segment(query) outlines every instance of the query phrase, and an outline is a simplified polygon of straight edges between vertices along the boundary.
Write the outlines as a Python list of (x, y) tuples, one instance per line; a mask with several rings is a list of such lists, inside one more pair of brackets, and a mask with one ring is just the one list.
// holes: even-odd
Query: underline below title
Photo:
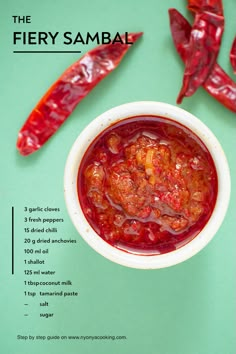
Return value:
[(41, 51), (43, 50), (39, 51), (34, 50), (36, 51), (28, 50), (30, 51), (24, 50), (25, 51), (21, 50), (23, 51), (19, 50), (15, 50), (15, 51), (12, 52), (14, 53), (29, 54), (48, 53), (81, 53), (81, 51)]

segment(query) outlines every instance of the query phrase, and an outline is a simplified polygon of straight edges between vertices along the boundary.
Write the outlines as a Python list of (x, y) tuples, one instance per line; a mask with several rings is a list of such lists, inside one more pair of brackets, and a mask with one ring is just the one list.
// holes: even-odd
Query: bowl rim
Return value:
[[(212, 239), (223, 222), (229, 203), (231, 186), (229, 166), (224, 152), (219, 142), (213, 133), (204, 123), (191, 113), (176, 106), (161, 102), (149, 101), (139, 101), (123, 104), (115, 107), (101, 114), (93, 120), (84, 128), (75, 141), (70, 151), (66, 162), (64, 176), (64, 195), (67, 208), (70, 217), (76, 229), (81, 236), (93, 249), (106, 258), (121, 265), (133, 268), (146, 269), (155, 269), (168, 267), (182, 262), (192, 257), (204, 248)], [(101, 132), (112, 124), (121, 120), (138, 115), (148, 115), (161, 116), (176, 121), (190, 129), (203, 141), (210, 153), (213, 159), (217, 173), (218, 181), (218, 192), (214, 210), (210, 218), (207, 223), (197, 236), (183, 246), (174, 251), (168, 253), (155, 255), (142, 255), (126, 252), (112, 246), (102, 239), (92, 228), (83, 214), (79, 201), (77, 190), (77, 178), (79, 165), (84, 154), (91, 143)]]

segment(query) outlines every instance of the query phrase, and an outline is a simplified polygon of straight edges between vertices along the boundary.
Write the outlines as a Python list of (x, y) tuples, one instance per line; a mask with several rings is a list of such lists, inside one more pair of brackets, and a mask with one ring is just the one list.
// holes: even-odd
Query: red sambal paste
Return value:
[(211, 155), (201, 140), (191, 131), (180, 124), (165, 118), (152, 116), (142, 116), (129, 118), (112, 125), (100, 134), (92, 143), (87, 150), (82, 160), (78, 174), (78, 193), (81, 206), (86, 218), (97, 234), (110, 244), (126, 251), (144, 254), (154, 254), (170, 252), (182, 246), (194, 238), (204, 227), (211, 215), (215, 205), (217, 194), (217, 173)]

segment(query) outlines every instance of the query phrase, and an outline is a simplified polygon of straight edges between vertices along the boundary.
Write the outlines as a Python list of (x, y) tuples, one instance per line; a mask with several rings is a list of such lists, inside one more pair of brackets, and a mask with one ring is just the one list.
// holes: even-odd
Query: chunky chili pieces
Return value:
[(109, 243), (117, 247), (127, 250), (147, 250), (158, 253), (169, 252), (192, 239), (204, 226), (211, 214), (214, 207), (217, 190), (217, 179), (214, 165), (210, 155), (199, 139), (191, 132), (179, 124), (174, 124), (164, 118), (150, 117), (136, 117), (114, 125), (97, 138), (91, 145), (84, 156), (78, 175), (78, 193), (81, 205), (85, 215), (91, 225), (100, 236)]

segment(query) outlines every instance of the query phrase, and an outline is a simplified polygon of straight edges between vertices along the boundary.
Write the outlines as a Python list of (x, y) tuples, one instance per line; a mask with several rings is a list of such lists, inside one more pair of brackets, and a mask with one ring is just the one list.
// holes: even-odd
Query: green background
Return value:
[[(1, 214), (0, 301), (1, 324), (0, 333), (0, 351), (4, 354), (53, 353), (140, 354), (236, 354), (235, 321), (236, 306), (235, 295), (235, 221), (236, 199), (235, 185), (236, 171), (235, 157), (236, 143), (236, 115), (219, 104), (201, 88), (193, 97), (185, 100), (181, 106), (201, 119), (215, 134), (224, 149), (231, 169), (232, 185), (231, 202), (223, 225), (211, 243), (200, 253), (184, 263), (166, 269), (145, 271), (126, 268), (111, 262), (96, 253), (80, 238), (69, 219), (65, 206), (63, 194), (63, 176), (66, 159), (72, 144), (82, 129), (99, 114), (117, 105), (133, 101), (144, 100), (161, 101), (174, 104), (181, 85), (183, 65), (175, 51), (170, 35), (167, 9), (174, 6), (192, 20), (186, 9), (186, 0), (143, 0), (55, 1), (9, 0), (1, 3), (0, 15), (1, 99)], [(41, 150), (26, 158), (19, 155), (15, 146), (18, 131), (34, 106), (47, 89), (68, 66), (78, 59), (78, 54), (13, 54), (13, 50), (31, 49), (82, 50), (82, 54), (94, 46), (65, 47), (60, 41), (56, 46), (13, 47), (12, 31), (91, 32), (104, 31), (119, 32), (144, 31), (144, 35), (123, 60), (119, 68), (96, 87), (90, 95), (83, 100), (63, 126)], [(24, 206), (31, 207), (59, 207), (65, 221), (58, 235), (79, 240), (77, 244), (51, 247), (46, 266), (40, 268), (57, 270), (55, 280), (73, 280), (73, 290), (80, 292), (79, 297), (67, 301), (59, 298), (50, 300), (50, 311), (56, 313), (52, 319), (39, 319), (39, 299), (27, 299), (30, 304), (30, 317), (24, 317), (24, 280), (29, 280), (24, 274)], [(233, 77), (228, 57), (235, 30), (235, 0), (224, 0), (226, 22), (224, 35), (218, 62)], [(127, 341), (43, 341), (25, 342), (15, 339), (19, 335), (126, 335)], [(11, 275), (11, 206), (15, 206), (15, 275)], [(32, 24), (13, 24), (12, 15), (30, 15)]]

